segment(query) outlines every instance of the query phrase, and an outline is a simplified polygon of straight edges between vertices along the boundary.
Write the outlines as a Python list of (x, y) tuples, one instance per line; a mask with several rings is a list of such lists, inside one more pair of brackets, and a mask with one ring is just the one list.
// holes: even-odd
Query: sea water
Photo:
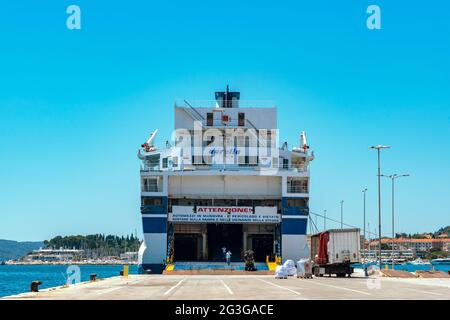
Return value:
[[(446, 272), (446, 273), (450, 271), (450, 265), (429, 265), (431, 264), (423, 265), (399, 264), (396, 264), (395, 266), (394, 264), (394, 270), (402, 270), (406, 271), (411, 272), (426, 270), (432, 270), (441, 271)], [(392, 268), (392, 264), (389, 264), (385, 265), (386, 264), (382, 265), (382, 267), (383, 271), (386, 267), (391, 270)], [(357, 268), (361, 268), (364, 266), (361, 264), (354, 264), (353, 267)], [(370, 265), (378, 265), (375, 263), (370, 263), (372, 264), (367, 264)]]
[[(32, 281), (38, 280), (43, 283), (38, 288), (43, 289), (63, 285), (67, 283), (67, 278), (74, 274), (69, 267), (69, 265), (0, 265), (0, 297), (12, 295), (30, 291), (30, 285)], [(91, 274), (96, 274), (98, 278), (105, 278), (118, 276), (123, 268), (123, 265), (79, 265), (80, 271), (80, 281), (88, 281)], [(130, 265), (129, 270), (129, 274), (138, 274), (138, 269), (137, 265)]]

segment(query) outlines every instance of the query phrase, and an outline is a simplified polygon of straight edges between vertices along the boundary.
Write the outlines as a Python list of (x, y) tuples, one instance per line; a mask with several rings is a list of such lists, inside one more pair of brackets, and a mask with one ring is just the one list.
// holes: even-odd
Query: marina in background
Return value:
[[(93, 265), (108, 264), (133, 264), (137, 263), (138, 252), (137, 251), (141, 242), (139, 238), (133, 234), (125, 236), (95, 234), (83, 236), (79, 235), (75, 236), (57, 236), (49, 240), (43, 241), (41, 247), (34, 249), (31, 248), (27, 251), (21, 250), (16, 253), (3, 256), (6, 257), (18, 257), (13, 259), (5, 259), (0, 257), (1, 264), (16, 265), (55, 264), (60, 264), (64, 265), (69, 264), (89, 264)], [(4, 251), (14, 251), (14, 246), (12, 248), (5, 246)], [(3, 243), (15, 243), (11, 241)]]
[[(0, 297), (12, 295), (30, 291), (30, 282), (38, 280), (42, 282), (40, 289), (50, 288), (65, 285), (68, 278), (71, 274), (68, 270), (69, 265), (64, 264), (58, 265), (0, 265)], [(90, 274), (96, 274), (98, 278), (106, 278), (118, 276), (124, 265), (79, 265), (80, 271), (80, 281), (89, 281)], [(129, 265), (129, 274), (137, 274), (137, 265)]]

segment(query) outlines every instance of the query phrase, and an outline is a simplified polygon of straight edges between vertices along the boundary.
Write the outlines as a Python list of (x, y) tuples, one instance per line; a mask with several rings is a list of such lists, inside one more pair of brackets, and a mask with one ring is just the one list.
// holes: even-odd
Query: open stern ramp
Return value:
[[(166, 270), (176, 271), (181, 270), (230, 270), (245, 271), (245, 264), (242, 262), (233, 262), (228, 265), (227, 263), (223, 262), (175, 262), (175, 263), (166, 267)], [(256, 270), (262, 270), (267, 271), (269, 269), (266, 263), (255, 263)]]

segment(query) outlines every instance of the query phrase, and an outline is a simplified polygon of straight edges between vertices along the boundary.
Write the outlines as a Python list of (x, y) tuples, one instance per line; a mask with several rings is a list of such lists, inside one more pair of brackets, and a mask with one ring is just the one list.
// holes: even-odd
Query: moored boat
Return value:
[(430, 263), (429, 261), (425, 261), (420, 258), (417, 258), (417, 259), (410, 261), (407, 262), (407, 264), (412, 265), (429, 265)]
[(450, 258), (437, 258), (439, 259), (435, 259), (431, 260), (431, 264), (436, 265), (450, 265)]

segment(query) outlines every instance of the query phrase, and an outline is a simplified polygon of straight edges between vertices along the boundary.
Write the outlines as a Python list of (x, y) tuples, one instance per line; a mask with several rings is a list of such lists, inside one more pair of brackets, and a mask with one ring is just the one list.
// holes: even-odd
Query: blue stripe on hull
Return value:
[(165, 217), (144, 217), (142, 218), (143, 224), (143, 232), (146, 233), (166, 233), (167, 231), (167, 218)]
[(281, 229), (282, 235), (304, 235), (306, 234), (307, 224), (307, 219), (303, 218), (286, 218), (282, 220)]
[(282, 235), (305, 235), (307, 227), (307, 218), (309, 214), (309, 208), (306, 206), (288, 206), (288, 200), (291, 198), (283, 197), (282, 200), (282, 212), (283, 216), (303, 216), (296, 218), (292, 217), (292, 218), (282, 218), (281, 231)]
[[(166, 197), (155, 197), (158, 198), (162, 198), (162, 203), (159, 205), (145, 205), (141, 206), (141, 213), (144, 214), (167, 214), (168, 198)], [(153, 197), (143, 197), (146, 198), (155, 198)]]
[(288, 206), (288, 199), (293, 199), (284, 197), (282, 199), (282, 214), (285, 215), (303, 215), (307, 216), (309, 213), (309, 208), (306, 206)]

